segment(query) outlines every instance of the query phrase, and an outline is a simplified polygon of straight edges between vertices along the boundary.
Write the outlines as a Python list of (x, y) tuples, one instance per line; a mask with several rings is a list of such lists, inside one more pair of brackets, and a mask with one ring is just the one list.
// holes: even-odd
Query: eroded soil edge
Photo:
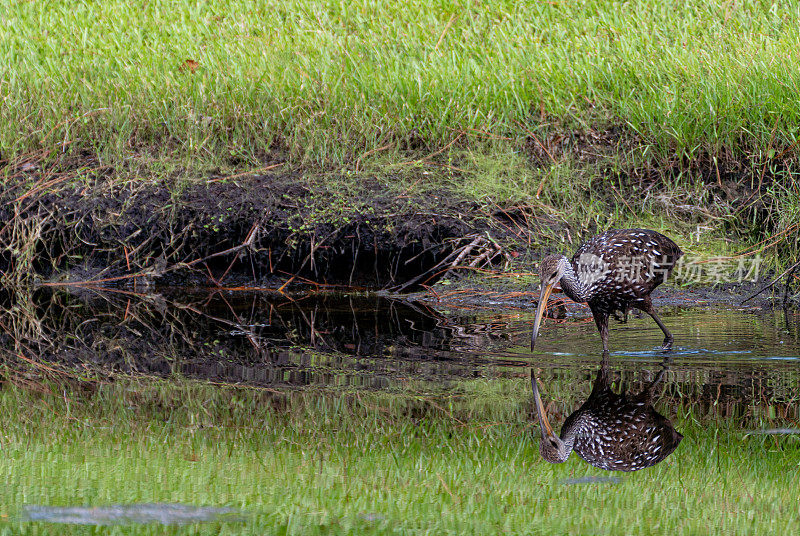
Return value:
[[(99, 284), (231, 284), (282, 285), (286, 283), (344, 284), (406, 291), (435, 282), (452, 262), (486, 265), (509, 257), (496, 240), (504, 240), (503, 226), (493, 223), (493, 217), (443, 190), (439, 195), (412, 195), (379, 180), (361, 180), (357, 183), (320, 184), (294, 173), (242, 177), (237, 180), (206, 180), (186, 183), (127, 181), (104, 177), (49, 186), (42, 178), (21, 180), (6, 189), (0, 201), (0, 238), (4, 246), (0, 255), (0, 267), (7, 280), (43, 281), (49, 284), (70, 281), (95, 281)], [(455, 253), (474, 241), (476, 245), (462, 259)]]

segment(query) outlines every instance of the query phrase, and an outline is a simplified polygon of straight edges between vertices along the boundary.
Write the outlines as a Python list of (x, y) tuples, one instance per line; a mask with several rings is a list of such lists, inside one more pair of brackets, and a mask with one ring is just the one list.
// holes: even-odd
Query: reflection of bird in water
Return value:
[(563, 463), (573, 450), (582, 458), (592, 465), (606, 470), (633, 471), (652, 466), (662, 461), (676, 449), (683, 436), (675, 430), (670, 421), (656, 411), (652, 405), (653, 394), (656, 386), (662, 379), (667, 370), (665, 366), (641, 394), (629, 397), (622, 393), (618, 395), (611, 391), (608, 376), (608, 363), (604, 357), (589, 399), (566, 419), (561, 430), (560, 437), (556, 436), (547, 419), (533, 370), (531, 368), (531, 379), (534, 397), (541, 428), (540, 454), (550, 463)]
[(651, 230), (637, 229), (608, 230), (591, 239), (580, 246), (571, 260), (562, 255), (549, 255), (540, 262), (541, 291), (535, 317), (531, 341), (532, 351), (537, 338), (542, 315), (552, 290), (559, 284), (564, 293), (574, 301), (588, 304), (591, 310), (602, 340), (604, 352), (608, 350), (608, 318), (620, 311), (626, 314), (630, 308), (637, 308), (647, 313), (654, 319), (665, 335), (664, 350), (671, 348), (673, 337), (661, 320), (651, 302), (650, 294), (660, 284), (665, 281), (677, 261), (684, 254), (670, 238)]

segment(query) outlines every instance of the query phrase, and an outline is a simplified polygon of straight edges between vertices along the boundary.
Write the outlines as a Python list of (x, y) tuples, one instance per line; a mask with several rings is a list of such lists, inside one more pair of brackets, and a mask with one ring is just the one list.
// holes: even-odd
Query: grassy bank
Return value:
[[(674, 456), (654, 468), (623, 476), (620, 484), (564, 485), (563, 478), (609, 475), (573, 457), (564, 465), (553, 466), (541, 461), (532, 434), (530, 400), (523, 380), (481, 388), (457, 403), (432, 405), (410, 392), (399, 394), (296, 393), (284, 395), (262, 391), (211, 387), (198, 384), (126, 381), (89, 389), (42, 384), (35, 390), (7, 384), (0, 393), (1, 465), (7, 484), (0, 491), (0, 534), (86, 533), (85, 529), (40, 523), (21, 523), (14, 519), (21, 505), (100, 505), (141, 502), (170, 502), (237, 507), (249, 513), (244, 525), (194, 525), (190, 533), (370, 534), (479, 533), (503, 531), (513, 534), (559, 533), (746, 534), (797, 531), (800, 521), (796, 500), (798, 451), (791, 439), (747, 437), (725, 422), (695, 422), (690, 414), (682, 416), (675, 423), (686, 437)], [(139, 526), (130, 533), (165, 533), (162, 526)]]
[(640, 137), (642, 144), (666, 156), (741, 151), (756, 158), (794, 143), (798, 133), (798, 74), (784, 66), (800, 63), (800, 7), (786, 6), (776, 9), (761, 1), (722, 3), (703, 0), (622, 4), (586, 0), (578, 5), (414, 1), (401, 7), (361, 2), (330, 5), (311, 0), (297, 0), (288, 3), (208, 2), (192, 6), (155, 1), (135, 10), (127, 2), (6, 5), (0, 32), (0, 61), (4, 105), (0, 117), (0, 145), (13, 153), (66, 144), (120, 157), (141, 146), (205, 158), (235, 155), (254, 159), (278, 143), (298, 159), (335, 164), (351, 163), (370, 151), (395, 151), (417, 147), (435, 151), (462, 134), (468, 139), (521, 138), (553, 128), (586, 128), (621, 124)]
[[(307, 211), (302, 222), (277, 222), (274, 243), (309, 243), (301, 258), (334, 226), (343, 237), (354, 234), (350, 222), (434, 212), (425, 203), (444, 190), (443, 211), (459, 220), (463, 214), (508, 215), (510, 232), (528, 248), (559, 242), (567, 249), (583, 236), (611, 226), (643, 225), (667, 232), (705, 254), (736, 254), (765, 247), (777, 267), (786, 267), (800, 250), (800, 183), (796, 177), (800, 75), (787, 67), (800, 61), (800, 6), (773, 7), (758, 1), (723, 3), (706, 1), (614, 3), (410, 2), (401, 7), (365, 2), (334, 4), (300, 0), (273, 4), (211, 1), (191, 6), (158, 1), (136, 9), (128, 3), (4, 4), (0, 21), (0, 166), (9, 191), (0, 201), (14, 208), (0, 215), (15, 220), (0, 229), (0, 247), (20, 259), (10, 280), (25, 278), (31, 257), (44, 251), (61, 261), (89, 256), (71, 231), (42, 229), (48, 216), (63, 228), (104, 207), (85, 240), (111, 253), (97, 263), (124, 262), (127, 270), (152, 271), (153, 259), (162, 255), (170, 265), (184, 259), (172, 246), (183, 241), (178, 214), (201, 189), (211, 190), (191, 225), (203, 235), (188, 246), (220, 244), (208, 254), (242, 243), (258, 217), (213, 203), (232, 194), (214, 189), (222, 182), (248, 186), (251, 172), (279, 174), (269, 195), (299, 197), (285, 182), (301, 177), (311, 196), (288, 207), (292, 213)], [(110, 244), (102, 243), (106, 228), (125, 225), (114, 219), (130, 207), (146, 206), (167, 232), (151, 250), (130, 239), (131, 229), (116, 230)], [(54, 200), (30, 207), (51, 191), (74, 207), (78, 197), (87, 203), (70, 214), (48, 214)], [(402, 209), (374, 199), (377, 191), (416, 202)], [(225, 235), (220, 241), (205, 231), (220, 227)], [(139, 237), (159, 233), (141, 224)], [(45, 250), (67, 236), (58, 251)]]

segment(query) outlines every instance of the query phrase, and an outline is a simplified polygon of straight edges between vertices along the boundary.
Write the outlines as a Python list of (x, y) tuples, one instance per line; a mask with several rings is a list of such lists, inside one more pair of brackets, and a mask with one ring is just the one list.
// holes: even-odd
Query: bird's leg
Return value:
[(644, 399), (649, 403), (651, 403), (654, 397), (655, 389), (663, 379), (666, 374), (668, 370), (667, 360), (665, 359), (664, 363), (662, 363), (662, 368), (656, 376), (654, 380), (647, 386), (643, 393)]
[(608, 313), (597, 310), (592, 309), (593, 316), (597, 327), (600, 334), (603, 346), (603, 353), (605, 354), (609, 352), (608, 347), (608, 321), (609, 317)]
[(600, 369), (598, 370), (592, 390), (591, 396), (597, 396), (609, 386), (609, 360), (608, 362), (609, 353), (605, 350), (602, 357)]
[(663, 343), (662, 349), (666, 351), (671, 349), (673, 342), (673, 337), (660, 318), (648, 297), (648, 299), (641, 309), (653, 318), (664, 334), (665, 336)]

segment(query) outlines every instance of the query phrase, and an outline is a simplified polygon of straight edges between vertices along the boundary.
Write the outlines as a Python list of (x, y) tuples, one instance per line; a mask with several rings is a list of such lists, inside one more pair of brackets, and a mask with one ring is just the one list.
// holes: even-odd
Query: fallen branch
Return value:
[(253, 224), (243, 243), (220, 252), (214, 253), (205, 257), (186, 263), (177, 263), (165, 269), (164, 273), (182, 268), (190, 267), (196, 264), (218, 257), (237, 252), (245, 248), (252, 248), (259, 228), (259, 224)]
[[(512, 257), (502, 248), (503, 247), (488, 234), (486, 236), (478, 235), (468, 235), (459, 240), (470, 240), (470, 242), (453, 250), (443, 259), (435, 265), (407, 281), (390, 289), (393, 292), (402, 292), (408, 288), (422, 281), (421, 286), (425, 286), (429, 281), (442, 274), (459, 269), (468, 269), (473, 270), (491, 263), (499, 255), (504, 255), (507, 267)], [(465, 259), (471, 254), (476, 254), (465, 266)]]
[(451, 263), (450, 268), (453, 268), (459, 265), (466, 255), (468, 255), (472, 250), (475, 247), (483, 241), (483, 237), (477, 236), (467, 245), (461, 248), (460, 252), (454, 261)]
[[(744, 305), (748, 301), (754, 298), (762, 293), (767, 290), (773, 287), (783, 276), (794, 272), (794, 271), (800, 264), (800, 260), (788, 269), (779, 275), (774, 279), (770, 283), (754, 294), (742, 301), (740, 305)], [(787, 279), (787, 286), (788, 284), (788, 277)]]

